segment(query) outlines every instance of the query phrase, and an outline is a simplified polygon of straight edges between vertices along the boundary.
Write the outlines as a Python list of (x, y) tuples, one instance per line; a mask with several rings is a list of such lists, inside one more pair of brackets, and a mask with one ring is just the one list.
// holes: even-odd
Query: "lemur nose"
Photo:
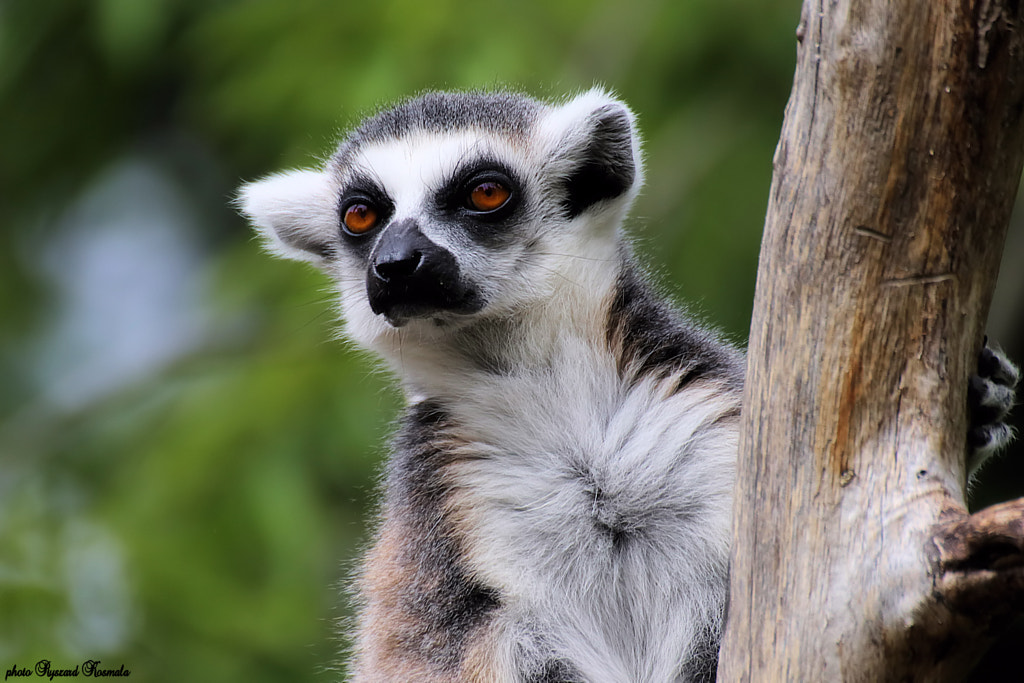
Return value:
[(392, 325), (399, 326), (412, 317), (422, 317), (442, 311), (466, 313), (479, 310), (481, 303), (476, 293), (463, 284), (458, 263), (452, 253), (433, 242), (423, 234), (414, 220), (406, 219), (389, 226), (381, 235), (368, 263), (366, 284), (368, 301), (372, 312), (385, 315)]
[(410, 253), (393, 255), (387, 260), (381, 260), (373, 264), (373, 272), (377, 277), (386, 282), (400, 281), (413, 275), (420, 266), (423, 259), (422, 251), (415, 250)]

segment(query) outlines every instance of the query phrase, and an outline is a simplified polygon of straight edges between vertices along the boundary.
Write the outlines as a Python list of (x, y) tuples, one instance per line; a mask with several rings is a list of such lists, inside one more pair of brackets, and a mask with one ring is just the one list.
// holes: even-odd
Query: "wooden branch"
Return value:
[(931, 570), (937, 589), (947, 604), (962, 612), (984, 612), (975, 616), (1000, 620), (1024, 608), (1024, 499), (992, 506), (969, 516), (957, 511), (933, 528), (933, 540), (936, 552)]
[(734, 525), (730, 612), (720, 659), (719, 680), (955, 680), (964, 675), (1003, 621), (1024, 606), (1024, 500), (968, 516), (964, 499), (966, 388), (979, 348), (1024, 155), (1024, 47), (1022, 3), (1011, 0), (935, 0), (913, 3), (878, 0), (806, 0), (799, 30), (798, 65), (775, 162), (751, 328)]

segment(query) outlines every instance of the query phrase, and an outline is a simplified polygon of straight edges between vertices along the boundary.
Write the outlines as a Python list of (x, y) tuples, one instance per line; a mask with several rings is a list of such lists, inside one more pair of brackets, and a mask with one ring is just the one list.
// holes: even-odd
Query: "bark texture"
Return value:
[(964, 473), (967, 381), (975, 366), (1024, 153), (1024, 18), (1019, 0), (895, 2), (888, 0), (806, 0), (798, 33), (798, 65), (776, 156), (751, 328), (734, 529), (730, 613), (719, 666), (719, 681), (959, 680), (1005, 620), (1024, 607), (1024, 504), (1019, 501), (969, 515), (966, 511)]

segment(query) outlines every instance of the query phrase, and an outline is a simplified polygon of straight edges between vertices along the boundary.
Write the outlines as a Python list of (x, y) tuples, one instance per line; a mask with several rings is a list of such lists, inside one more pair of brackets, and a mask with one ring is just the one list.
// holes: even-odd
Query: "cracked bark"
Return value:
[(752, 321), (734, 526), (730, 613), (720, 659), (719, 680), (960, 680), (1006, 621), (1024, 608), (1024, 500), (968, 514), (963, 493), (967, 381), (977, 357), (1024, 154), (1024, 12), (1019, 0), (940, 0), (898, 4), (883, 0), (807, 0), (799, 26), (797, 70), (776, 155)]

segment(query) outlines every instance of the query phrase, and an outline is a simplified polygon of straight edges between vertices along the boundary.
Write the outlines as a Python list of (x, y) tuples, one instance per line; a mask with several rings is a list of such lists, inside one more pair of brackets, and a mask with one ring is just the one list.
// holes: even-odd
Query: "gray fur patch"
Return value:
[(408, 133), (417, 131), (440, 133), (472, 127), (514, 138), (523, 138), (546, 105), (530, 97), (508, 91), (487, 92), (483, 91), (459, 92), (436, 91), (423, 94), (382, 111), (364, 121), (346, 137), (339, 147), (335, 159), (344, 166), (356, 151), (365, 146), (400, 138)]

